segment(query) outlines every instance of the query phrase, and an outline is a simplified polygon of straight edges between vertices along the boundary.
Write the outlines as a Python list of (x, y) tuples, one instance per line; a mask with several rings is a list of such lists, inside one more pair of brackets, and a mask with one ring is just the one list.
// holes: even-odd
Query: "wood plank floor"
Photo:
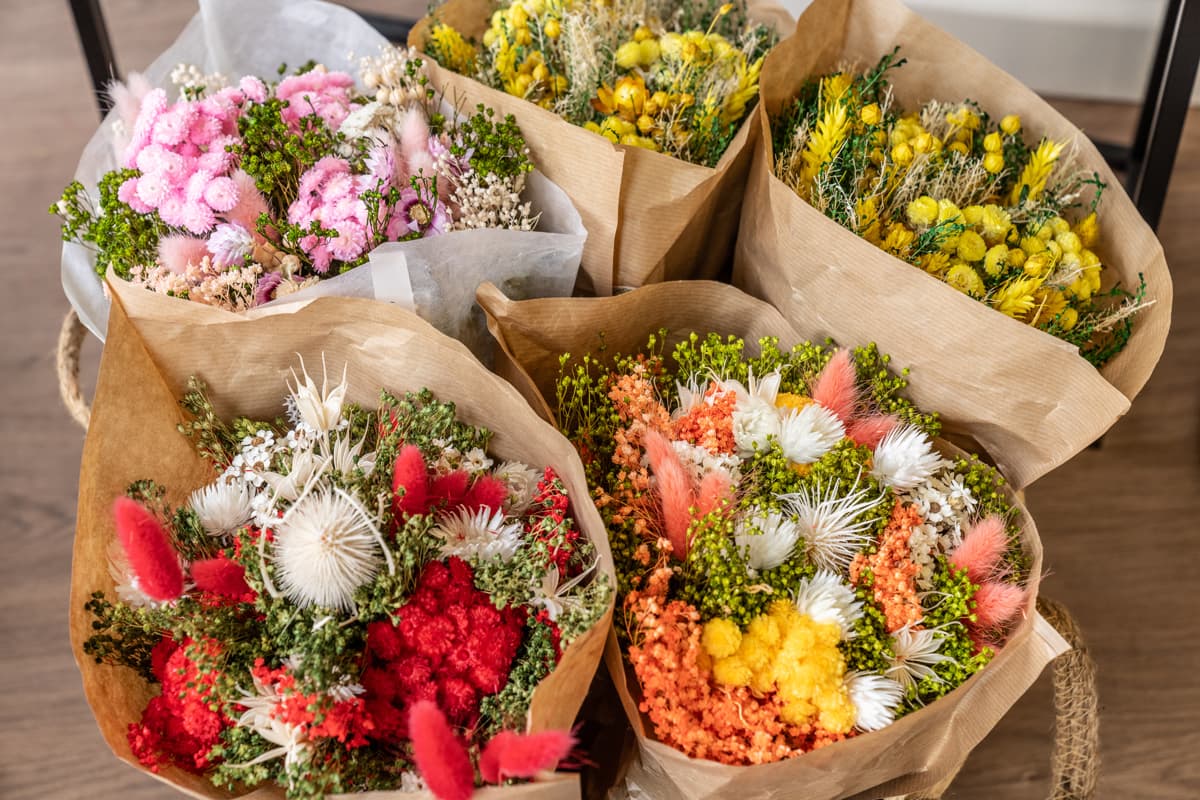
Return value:
[[(4, 553), (0, 560), (0, 798), (122, 799), (171, 798), (172, 792), (113, 759), (95, 730), (66, 638), (67, 592), (81, 434), (58, 405), (52, 353), (60, 319), (67, 308), (58, 279), (57, 225), (44, 211), (66, 181), (96, 121), (88, 83), (65, 3), (4, 1), (0, 24), (0, 107), (4, 108), (0, 132), (0, 263), (5, 284), (0, 299), (0, 502)], [(1200, 215), (1200, 113), (1193, 111), (1160, 230), (1175, 280), (1175, 322), (1165, 356), (1147, 389), (1098, 450), (1088, 451), (1029, 490), (1029, 502), (1044, 537), (1050, 573), (1043, 591), (1069, 604), (1085, 628), (1100, 668), (1104, 769), (1099, 798), (1200, 798), (1200, 456), (1200, 323), (1194, 310), (1200, 300), (1200, 249), (1194, 244)], [(973, 755), (948, 797), (1014, 800), (1046, 796), (1052, 720), (1049, 681), (1045, 676)], [(192, 12), (190, 2), (106, 1), (122, 66), (143, 66), (167, 44)], [(1128, 136), (1135, 113), (1127, 107), (1066, 103), (1061, 106), (1088, 130), (1116, 139)], [(423, 8), (422, 0), (378, 1), (374, 9)], [(85, 350), (85, 384), (93, 380), (97, 349), (91, 342)]]

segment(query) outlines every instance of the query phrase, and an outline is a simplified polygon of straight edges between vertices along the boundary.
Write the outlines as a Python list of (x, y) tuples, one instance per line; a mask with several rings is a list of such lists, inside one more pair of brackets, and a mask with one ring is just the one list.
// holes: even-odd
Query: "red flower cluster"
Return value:
[(527, 512), (526, 530), (534, 540), (549, 545), (551, 549), (550, 564), (557, 567), (561, 576), (569, 576), (569, 562), (574, 553), (581, 534), (573, 520), (568, 517), (569, 501), (564, 484), (551, 467), (546, 467), (543, 478), (539, 481), (535, 495)]
[(264, 686), (271, 687), (282, 699), (273, 713), (274, 717), (293, 727), (304, 728), (310, 740), (329, 738), (335, 739), (351, 748), (365, 746), (368, 742), (366, 737), (374, 727), (367, 717), (364, 701), (357, 696), (340, 702), (323, 693), (306, 694), (298, 690), (295, 677), (287, 668), (268, 669), (263, 659), (257, 659), (251, 672)]
[(436, 510), (452, 510), (461, 507), (474, 511), (486, 506), (494, 510), (500, 509), (507, 496), (505, 484), (485, 474), (471, 483), (468, 472), (459, 470), (440, 476), (431, 476), (419, 447), (407, 444), (396, 458), (393, 474), (393, 509), (397, 518), (402, 520), (410, 516), (429, 513)]
[(221, 645), (214, 639), (199, 645), (188, 638), (182, 646), (165, 636), (151, 653), (152, 672), (161, 685), (161, 694), (151, 699), (143, 713), (141, 722), (129, 724), (127, 735), (132, 752), (144, 766), (155, 772), (163, 765), (174, 765), (193, 772), (203, 772), (211, 763), (208, 752), (218, 743), (221, 733), (233, 721), (209, 707), (218, 699), (214, 690), (215, 675), (202, 669), (188, 655), (188, 650), (200, 648), (203, 655), (210, 658), (220, 655)]
[(367, 713), (375, 728), (370, 737), (383, 741), (401, 741), (408, 738), (408, 709), (421, 699), (436, 702), (455, 726), (470, 728), (477, 722), (481, 697), (498, 693), (505, 685), (522, 638), (527, 612), (522, 608), (495, 609), (487, 595), (473, 587), (473, 569), (463, 560), (451, 557), (447, 562), (432, 562), (426, 566), (410, 599), (397, 613), (397, 624), (381, 621), (370, 624), (367, 631), (367, 659), (362, 675)]

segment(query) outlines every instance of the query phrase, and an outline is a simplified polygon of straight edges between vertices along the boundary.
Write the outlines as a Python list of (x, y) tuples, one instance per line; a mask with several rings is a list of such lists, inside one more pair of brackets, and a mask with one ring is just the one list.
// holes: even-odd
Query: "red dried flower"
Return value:
[(127, 497), (119, 497), (114, 503), (113, 509), (118, 536), (140, 589), (148, 596), (157, 601), (168, 601), (176, 599), (182, 594), (184, 582), (183, 573), (178, 556), (171, 544), (166, 531), (151, 512), (135, 501)]
[(474, 772), (467, 749), (455, 734), (443, 713), (434, 703), (423, 701), (413, 705), (408, 715), (412, 741), (414, 758), (417, 768), (430, 791), (440, 800), (468, 800), (474, 789)]

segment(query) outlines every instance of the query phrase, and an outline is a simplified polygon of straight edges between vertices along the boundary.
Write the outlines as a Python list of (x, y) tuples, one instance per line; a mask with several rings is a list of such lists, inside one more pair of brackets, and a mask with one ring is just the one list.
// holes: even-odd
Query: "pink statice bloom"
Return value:
[(321, 227), (335, 231), (336, 235), (327, 238), (313, 235), (303, 237), (299, 244), (312, 261), (314, 269), (319, 273), (327, 272), (333, 260), (353, 261), (362, 255), (369, 247), (371, 236), (368, 226), (366, 206), (360, 198), (360, 192), (364, 186), (360, 176), (355, 176), (346, 160), (334, 157), (325, 157), (308, 169), (300, 178), (298, 199), (288, 208), (288, 222), (307, 228), (315, 221)]
[(290, 76), (279, 83), (275, 93), (277, 98), (288, 103), (282, 111), (283, 118), (292, 130), (299, 130), (299, 118), (314, 114), (320, 116), (332, 130), (337, 130), (349, 113), (351, 105), (351, 90), (354, 84), (354, 77), (342, 72), (327, 72), (321, 66), (302, 74)]

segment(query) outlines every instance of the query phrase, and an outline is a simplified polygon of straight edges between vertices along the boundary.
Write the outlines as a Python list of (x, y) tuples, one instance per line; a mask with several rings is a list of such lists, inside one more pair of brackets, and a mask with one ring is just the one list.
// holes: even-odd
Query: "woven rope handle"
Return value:
[(1056, 718), (1052, 767), (1050, 800), (1090, 800), (1094, 795), (1100, 766), (1099, 745), (1099, 715), (1096, 666), (1087, 647), (1078, 624), (1062, 604), (1041, 596), (1038, 602), (1039, 611), (1071, 645), (1071, 649), (1053, 661), (1053, 680)]
[(79, 381), (81, 347), (87, 330), (72, 309), (67, 314), (63, 321), (57, 345), (56, 362), (60, 393), (63, 402), (73, 419), (86, 430), (90, 419), (90, 409), (82, 394)]

